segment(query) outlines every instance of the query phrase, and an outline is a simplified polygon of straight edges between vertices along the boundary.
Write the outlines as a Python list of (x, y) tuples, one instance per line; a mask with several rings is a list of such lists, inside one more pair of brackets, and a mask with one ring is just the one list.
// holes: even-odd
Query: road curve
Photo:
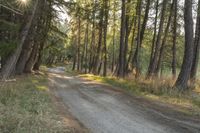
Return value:
[[(182, 121), (175, 118), (171, 118), (170, 116), (166, 116), (161, 113), (150, 108), (141, 102), (136, 98), (129, 96), (121, 91), (112, 88), (112, 87), (96, 83), (89, 81), (83, 80), (77, 77), (61, 74), (62, 69), (58, 69), (59, 73), (50, 73), (50, 86), (57, 97), (61, 98), (63, 102), (69, 109), (73, 116), (86, 126), (91, 132), (96, 133), (200, 133), (200, 123), (195, 123), (187, 122), (187, 120)], [(53, 69), (51, 72), (55, 72)]]

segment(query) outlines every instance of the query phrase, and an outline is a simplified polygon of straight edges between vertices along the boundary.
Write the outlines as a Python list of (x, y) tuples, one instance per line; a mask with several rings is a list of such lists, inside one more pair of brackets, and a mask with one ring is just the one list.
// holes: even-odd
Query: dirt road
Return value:
[[(116, 89), (110, 86), (99, 84), (91, 81), (87, 81), (76, 77), (63, 74), (61, 68), (55, 69), (50, 69), (51, 73), (50, 76), (51, 87), (56, 96), (62, 99), (63, 103), (68, 107), (73, 116), (77, 119), (88, 128), (91, 132), (96, 133), (200, 133), (200, 121), (192, 119), (189, 119), (189, 117), (179, 115), (179, 113), (167, 109), (167, 108), (160, 106), (157, 107), (158, 109), (154, 107), (151, 108), (150, 104), (141, 98), (137, 98), (130, 96), (126, 94), (122, 91)], [(159, 109), (164, 111), (159, 111)]]

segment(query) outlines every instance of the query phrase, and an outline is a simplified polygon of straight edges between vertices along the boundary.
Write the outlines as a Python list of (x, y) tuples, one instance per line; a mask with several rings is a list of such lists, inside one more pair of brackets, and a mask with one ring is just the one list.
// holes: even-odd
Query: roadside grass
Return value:
[[(188, 91), (184, 93), (180, 93), (175, 89), (171, 88), (174, 82), (170, 79), (161, 80), (159, 79), (149, 81), (142, 79), (136, 81), (136, 80), (130, 78), (128, 79), (121, 79), (114, 77), (103, 77), (90, 74), (80, 74), (79, 76), (86, 79), (91, 80), (97, 81), (97, 82), (109, 84), (123, 89), (127, 91), (133, 95), (145, 97), (145, 98), (170, 104), (174, 105), (181, 108), (176, 108), (180, 111), (186, 113), (190, 115), (195, 115), (200, 116), (200, 95), (196, 90)], [(196, 94), (195, 96), (193, 95)]]
[(4, 82), (0, 82), (0, 133), (66, 133), (70, 132), (70, 129), (64, 125), (60, 116), (54, 105), (53, 101), (49, 93), (47, 85), (48, 83), (47, 76), (43, 75), (26, 75), (24, 76), (17, 77), (16, 81), (3, 83)]

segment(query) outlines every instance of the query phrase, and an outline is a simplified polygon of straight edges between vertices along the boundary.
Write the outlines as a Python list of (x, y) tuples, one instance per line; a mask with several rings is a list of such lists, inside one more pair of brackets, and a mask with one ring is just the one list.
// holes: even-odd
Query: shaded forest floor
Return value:
[(79, 125), (78, 121), (73, 118), (66, 108), (64, 108), (57, 98), (52, 95), (49, 90), (48, 86), (48, 75), (40, 73), (42, 74), (29, 75), (17, 76), (15, 80), (7, 82), (0, 82), (0, 133), (19, 133), (26, 132), (33, 133), (37, 132), (46, 133), (77, 133), (81, 130), (87, 130)]

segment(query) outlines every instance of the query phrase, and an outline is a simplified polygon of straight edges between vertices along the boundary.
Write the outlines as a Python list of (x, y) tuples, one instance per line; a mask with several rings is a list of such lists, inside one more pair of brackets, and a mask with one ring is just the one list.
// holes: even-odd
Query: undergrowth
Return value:
[(56, 133), (66, 133), (71, 131), (62, 123), (62, 120), (59, 115), (54, 106), (51, 98), (48, 92), (47, 81), (46, 76), (37, 75), (33, 76), (29, 75), (29, 76), (18, 77), (16, 81), (12, 82), (5, 82), (7, 83), (0, 82), (0, 133)]

